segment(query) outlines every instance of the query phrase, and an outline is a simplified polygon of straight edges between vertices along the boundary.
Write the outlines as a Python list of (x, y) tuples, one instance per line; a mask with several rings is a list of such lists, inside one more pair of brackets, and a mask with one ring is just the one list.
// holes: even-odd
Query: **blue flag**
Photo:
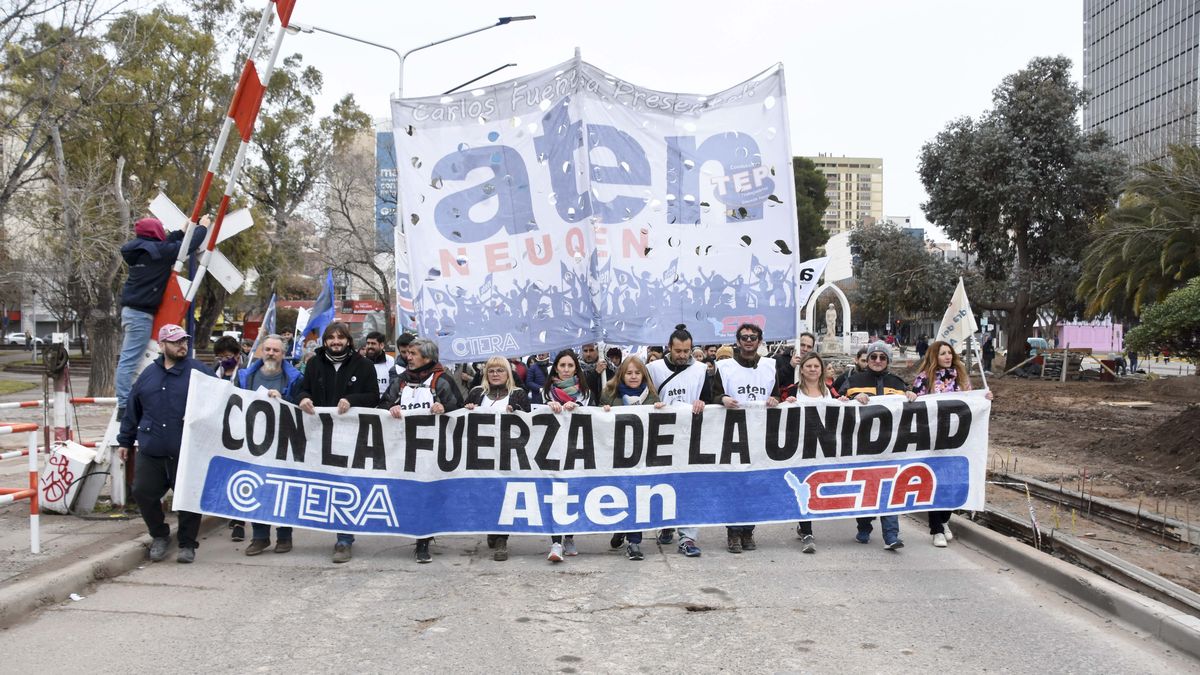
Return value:
[(325, 284), (315, 302), (303, 331), (297, 331), (296, 341), (293, 358), (298, 360), (303, 354), (303, 345), (309, 334), (315, 332), (318, 342), (326, 327), (333, 322), (335, 316), (334, 297), (334, 288), (331, 268), (327, 273)]

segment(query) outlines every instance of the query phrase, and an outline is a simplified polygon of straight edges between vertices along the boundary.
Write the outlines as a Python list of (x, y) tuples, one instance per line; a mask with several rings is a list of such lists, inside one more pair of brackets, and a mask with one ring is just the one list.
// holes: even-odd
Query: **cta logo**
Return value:
[(311, 521), (323, 525), (363, 527), (375, 520), (390, 528), (398, 528), (398, 519), (389, 494), (383, 485), (373, 485), (364, 496), (358, 485), (351, 483), (270, 473), (261, 476), (252, 470), (239, 470), (231, 476), (226, 487), (226, 496), (230, 505), (236, 510), (249, 514), (267, 507), (273, 517), (293, 521)]
[(790, 470), (783, 477), (795, 494), (801, 515), (880, 510), (933, 505), (937, 484), (935, 472), (924, 462), (881, 466), (821, 469), (811, 473), (802, 481)]

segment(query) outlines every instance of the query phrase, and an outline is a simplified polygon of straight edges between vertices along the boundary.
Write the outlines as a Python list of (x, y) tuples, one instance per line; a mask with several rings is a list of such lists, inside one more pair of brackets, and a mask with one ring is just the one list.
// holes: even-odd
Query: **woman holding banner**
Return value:
[[(468, 410), (479, 410), (487, 412), (512, 412), (517, 411), (530, 412), (531, 408), (528, 392), (516, 385), (509, 362), (504, 357), (491, 357), (483, 367), (483, 382), (468, 392), (464, 408)], [(508, 559), (507, 534), (488, 534), (487, 539), (488, 547), (493, 550), (493, 561), (504, 561)]]
[[(827, 375), (823, 361), (816, 352), (810, 352), (801, 359), (799, 364), (800, 374), (800, 381), (796, 389), (795, 396), (796, 400), (811, 399), (833, 399), (836, 393), (830, 389), (826, 381)], [(813, 554), (816, 550), (811, 521), (799, 521), (796, 532), (801, 536), (802, 552), (808, 554)]]
[[(641, 405), (652, 405), (656, 408), (663, 408), (664, 404), (660, 399), (645, 364), (636, 356), (630, 356), (624, 360), (618, 368), (615, 376), (606, 385), (599, 396), (599, 402), (607, 413), (614, 406)], [(627, 558), (632, 561), (642, 561), (644, 557), (640, 549), (642, 538), (642, 532), (616, 533), (610, 540), (611, 548), (618, 548), (622, 540), (626, 541)]]
[[(911, 391), (918, 396), (932, 394), (968, 391), (972, 388), (968, 372), (961, 358), (949, 343), (942, 341), (935, 341), (929, 347), (918, 368), (918, 373), (914, 379)], [(933, 546), (944, 548), (954, 537), (947, 525), (952, 511), (931, 511), (927, 514)], [(986, 396), (988, 400), (993, 400), (992, 392), (988, 389)]]
[[(591, 394), (582, 377), (578, 357), (572, 349), (566, 349), (556, 354), (541, 393), (543, 402), (556, 414), (564, 411), (571, 412), (579, 407), (592, 405)], [(572, 535), (553, 535), (551, 549), (547, 558), (552, 562), (561, 562), (564, 556), (577, 556), (578, 552)]]

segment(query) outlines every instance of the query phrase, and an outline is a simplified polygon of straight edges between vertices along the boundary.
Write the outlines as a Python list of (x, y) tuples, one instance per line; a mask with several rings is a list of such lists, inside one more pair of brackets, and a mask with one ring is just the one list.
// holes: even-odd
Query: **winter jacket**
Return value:
[[(303, 374), (289, 362), (283, 361), (282, 366), (286, 381), (286, 389), (281, 394), (284, 400), (294, 404), (299, 401), (293, 396), (297, 393)], [(253, 374), (260, 370), (263, 365), (263, 359), (257, 359), (247, 368), (239, 371), (236, 385), (243, 389), (250, 389), (249, 383)]]
[(845, 396), (852, 398), (861, 393), (868, 396), (897, 394), (904, 394), (908, 388), (903, 379), (889, 371), (877, 373), (868, 368), (852, 375), (846, 385)]
[(541, 391), (545, 385), (549, 363), (544, 364), (536, 361), (531, 361), (528, 365), (525, 380), (525, 388), (529, 393), (531, 401), (535, 403), (542, 403)]
[(117, 440), (119, 447), (132, 448), (136, 439), (139, 451), (149, 456), (178, 458), (179, 454), (191, 374), (193, 369), (211, 377), (213, 372), (201, 362), (191, 358), (180, 361), (169, 369), (164, 367), (164, 356), (159, 356), (154, 362), (145, 368), (133, 385), (129, 395)]
[(434, 401), (442, 403), (445, 413), (462, 408), (462, 400), (459, 394), (459, 389), (453, 382), (454, 375), (451, 371), (447, 371), (440, 363), (432, 363), (420, 368), (411, 368), (391, 379), (388, 389), (380, 399), (378, 407), (386, 409), (399, 404), (403, 389), (409, 386), (420, 385), (429, 379), (431, 375), (436, 375), (433, 383)]
[[(520, 411), (529, 412), (531, 409), (531, 405), (528, 392), (522, 388), (518, 387), (510, 392), (509, 397), (508, 406), (512, 407), (513, 411)], [(482, 406), (485, 394), (484, 388), (481, 385), (472, 389), (467, 395), (464, 405), (469, 404), (474, 404), (477, 406)]]
[(322, 346), (316, 349), (314, 356), (309, 359), (304, 374), (294, 395), (297, 403), (308, 397), (316, 407), (335, 407), (343, 397), (354, 407), (375, 407), (379, 400), (377, 377), (374, 365), (352, 348), (338, 370), (325, 356), (326, 348)]
[[(624, 401), (623, 396), (619, 393), (609, 396), (607, 389), (600, 394), (599, 399), (599, 406), (622, 406), (627, 405)], [(659, 397), (655, 394), (647, 389), (645, 393), (645, 398), (637, 405), (652, 405), (660, 402)]]
[[(121, 305), (151, 314), (156, 313), (161, 302), (171, 269), (178, 255), (184, 234), (181, 230), (168, 234), (165, 242), (146, 237), (138, 237), (122, 245), (121, 254), (130, 269), (121, 294)], [(197, 226), (188, 250), (189, 254), (196, 251), (205, 239), (206, 227)]]

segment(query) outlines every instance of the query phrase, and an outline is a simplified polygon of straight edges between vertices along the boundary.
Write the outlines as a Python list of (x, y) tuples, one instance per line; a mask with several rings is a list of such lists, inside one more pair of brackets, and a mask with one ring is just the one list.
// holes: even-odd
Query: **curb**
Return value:
[(1099, 575), (1080, 568), (981, 526), (964, 518), (958, 518), (954, 520), (954, 536), (975, 548), (1016, 567), (1106, 615), (1112, 616), (1139, 630), (1149, 634), (1185, 654), (1200, 660), (1200, 618), (1187, 614), (1121, 586)]
[[(99, 553), (56, 570), (46, 572), (14, 583), (0, 589), (0, 629), (7, 628), (28, 618), (32, 612), (42, 607), (63, 601), (95, 582), (123, 575), (147, 561), (147, 552), (151, 538), (147, 533), (135, 539), (120, 542)], [(227, 519), (205, 516), (198, 535), (205, 535), (224, 524)]]

